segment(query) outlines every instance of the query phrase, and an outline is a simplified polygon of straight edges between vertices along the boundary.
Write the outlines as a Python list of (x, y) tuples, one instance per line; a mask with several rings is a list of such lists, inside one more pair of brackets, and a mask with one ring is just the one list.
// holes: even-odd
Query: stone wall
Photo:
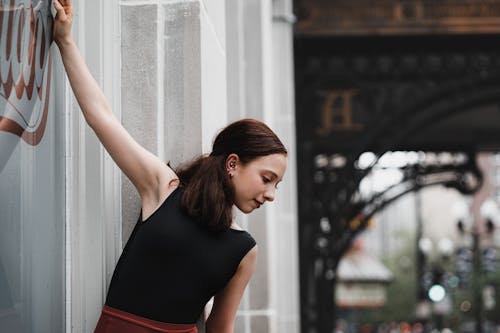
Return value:
[[(292, 28), (290, 22), (280, 19), (273, 20), (273, 15), (291, 13), (291, 1), (239, 0), (186, 0), (148, 1), (120, 0), (122, 53), (121, 60), (121, 115), (123, 124), (136, 140), (150, 150), (175, 166), (201, 153), (209, 152), (215, 134), (230, 121), (246, 117), (261, 119), (270, 125), (284, 141), (290, 152), (288, 171), (274, 203), (248, 216), (236, 213), (238, 223), (250, 231), (259, 244), (258, 266), (238, 311), (235, 332), (299, 332), (298, 297), (298, 262), (295, 165), (295, 150), (292, 48)], [(122, 177), (122, 202), (123, 240), (127, 240), (139, 214), (139, 198), (129, 181)]]

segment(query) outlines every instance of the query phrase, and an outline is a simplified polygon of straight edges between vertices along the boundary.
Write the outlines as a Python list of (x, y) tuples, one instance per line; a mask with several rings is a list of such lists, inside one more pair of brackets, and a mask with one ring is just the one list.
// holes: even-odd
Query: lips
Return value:
[(254, 199), (255, 204), (256, 202), (257, 207), (255, 208), (259, 208), (263, 203), (262, 201), (262, 203), (259, 201)]

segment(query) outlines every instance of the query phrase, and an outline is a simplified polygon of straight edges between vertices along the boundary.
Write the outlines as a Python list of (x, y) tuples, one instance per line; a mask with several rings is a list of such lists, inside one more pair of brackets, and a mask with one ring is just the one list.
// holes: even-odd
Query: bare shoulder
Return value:
[(141, 193), (142, 211), (142, 220), (144, 221), (166, 200), (175, 190), (179, 185), (179, 179), (174, 171), (165, 163), (161, 168), (161, 172), (158, 173), (157, 185), (155, 187), (151, 187), (152, 191), (145, 191)]
[(238, 269), (238, 270), (242, 270), (244, 272), (252, 274), (255, 268), (258, 252), (258, 246), (254, 245), (247, 253), (243, 258), (240, 263)]
[[(144, 190), (141, 195), (143, 201), (147, 200), (159, 203), (163, 202), (179, 185), (179, 179), (177, 175), (173, 169), (166, 162), (162, 162), (157, 168), (156, 176), (154, 180), (152, 180), (153, 184), (150, 184), (147, 190)], [(153, 161), (152, 163), (158, 163)]]
[(177, 175), (173, 169), (165, 162), (162, 166), (161, 170), (158, 175), (158, 180), (159, 194), (160, 196), (166, 192), (172, 192), (167, 189), (167, 188), (173, 186), (175, 190), (179, 183), (179, 179)]

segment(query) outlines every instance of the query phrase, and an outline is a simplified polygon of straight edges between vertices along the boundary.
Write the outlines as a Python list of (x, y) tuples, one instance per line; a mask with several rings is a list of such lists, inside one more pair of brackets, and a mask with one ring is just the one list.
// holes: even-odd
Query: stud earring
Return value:
[(235, 161), (231, 161), (230, 163), (230, 167), (233, 168), (236, 166), (235, 163)]

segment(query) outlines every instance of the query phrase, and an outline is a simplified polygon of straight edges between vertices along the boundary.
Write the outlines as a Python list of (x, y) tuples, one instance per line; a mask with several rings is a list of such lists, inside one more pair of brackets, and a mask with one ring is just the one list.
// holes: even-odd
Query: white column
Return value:
[[(121, 247), (120, 196), (119, 171), (105, 152), (93, 132), (86, 123), (68, 87), (68, 123), (66, 171), (67, 177), (66, 190), (67, 206), (66, 221), (66, 332), (93, 332), (105, 298), (107, 285), (109, 281)], [(115, 113), (120, 117), (119, 62), (119, 13), (117, 0), (90, 0), (75, 2), (76, 12), (73, 35), (94, 77), (104, 90)]]
[(274, 0), (273, 5), (272, 48), (273, 102), (272, 110), (273, 114), (271, 124), (288, 149), (288, 163), (287, 172), (282, 184), (279, 188), (275, 203), (275, 218), (268, 222), (274, 225), (272, 238), (273, 250), (273, 264), (275, 268), (272, 281), (272, 290), (276, 309), (275, 332), (282, 333), (300, 332), (300, 324), (298, 250), (298, 228), (296, 159), (295, 110), (293, 59), (293, 24), (295, 20), (292, 10), (292, 0)]
[[(210, 151), (214, 136), (227, 122), (226, 67), (225, 32), (225, 5), (221, 0), (146, 1), (121, 0), (122, 22), (122, 122), (136, 140), (148, 149), (166, 161), (170, 161), (173, 167), (190, 160), (201, 153)], [(138, 216), (140, 203), (137, 193), (128, 180), (123, 177), (123, 241), (127, 240)]]
[(293, 94), (292, 24), (291, 1), (241, 0), (227, 0), (226, 4), (228, 72), (228, 110), (230, 121), (245, 117), (250, 117), (263, 120), (275, 130), (289, 150), (289, 162), (285, 179), (278, 192), (276, 200), (262, 211), (253, 213), (247, 217), (239, 217), (244, 221), (248, 221), (248, 228), (259, 244), (259, 257), (256, 271), (238, 312), (235, 331), (241, 332), (299, 332), (298, 251), (296, 197), (294, 92)]
[[(272, 18), (270, 1), (261, 0), (226, 0), (227, 70), (228, 114), (231, 121), (246, 117), (264, 120), (272, 127), (272, 98), (273, 94), (271, 66), (272, 66), (271, 31)], [(256, 270), (244, 296), (236, 317), (235, 332), (271, 332), (274, 325), (275, 311), (272, 292), (273, 263), (272, 258), (272, 243), (270, 238), (272, 234), (273, 225), (269, 223), (275, 215), (275, 209), (267, 205), (261, 209), (247, 216), (241, 214), (237, 215), (238, 222), (248, 229), (259, 245), (259, 252)]]

